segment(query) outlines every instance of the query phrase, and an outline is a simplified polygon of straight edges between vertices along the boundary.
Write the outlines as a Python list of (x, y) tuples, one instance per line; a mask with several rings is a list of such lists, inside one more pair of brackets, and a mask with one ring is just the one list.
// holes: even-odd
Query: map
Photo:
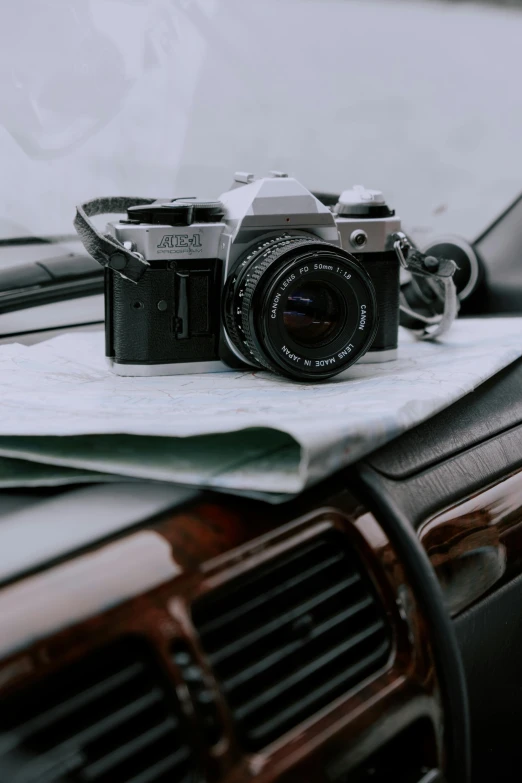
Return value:
[(353, 462), (471, 392), (485, 380), (522, 355), (522, 318), (459, 319), (448, 334), (438, 342), (418, 342), (405, 330), (400, 333), (399, 360), (385, 363), (356, 365), (325, 384), (295, 383), (263, 371), (228, 372), (144, 378), (122, 378), (111, 373), (105, 362), (103, 332), (69, 333), (29, 347), (16, 344), (0, 346), (0, 486), (41, 485), (131, 478), (141, 478), (271, 496), (288, 496)]

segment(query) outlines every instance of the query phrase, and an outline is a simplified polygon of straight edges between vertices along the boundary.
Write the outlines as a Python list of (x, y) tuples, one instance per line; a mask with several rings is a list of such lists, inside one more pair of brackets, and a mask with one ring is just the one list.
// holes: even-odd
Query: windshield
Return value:
[(98, 195), (164, 196), (218, 195), (229, 187), (236, 169), (263, 175), (272, 169), (287, 171), (313, 190), (338, 192), (357, 183), (382, 190), (410, 230), (418, 235), (451, 231), (472, 239), (521, 189), (520, 141), (522, 134), (519, 76), (522, 71), (522, 10), (497, 4), (374, 0), (16, 0), (2, 8), (0, 134), (3, 168), (0, 204), (0, 238), (71, 233), (74, 205)]

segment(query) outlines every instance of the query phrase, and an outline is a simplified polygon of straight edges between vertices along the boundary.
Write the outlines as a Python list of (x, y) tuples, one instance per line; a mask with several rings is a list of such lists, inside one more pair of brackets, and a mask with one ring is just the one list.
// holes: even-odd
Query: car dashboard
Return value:
[[(492, 728), (485, 723), (484, 711), (501, 716), (505, 690), (491, 679), (496, 660), (476, 655), (491, 630), (481, 625), (484, 611), (500, 615), (513, 600), (522, 568), (522, 454), (519, 450), (522, 404), (513, 397), (520, 386), (522, 365), (519, 361), (477, 390), (472, 408), (464, 400), (359, 463), (283, 504), (137, 482), (3, 495), (0, 535), (0, 766), (17, 772), (0, 778), (18, 783), (92, 781), (99, 783), (162, 783), (168, 781), (396, 781), (410, 783), (465, 779), (469, 712), (472, 742), (484, 774), (495, 760), (483, 735), (504, 744), (504, 760), (517, 754), (500, 716)], [(499, 655), (497, 676), (522, 676), (506, 648)]]
[[(384, 747), (402, 775), (405, 759), (399, 748), (414, 738), (419, 750), (411, 764), (419, 780), (443, 759), (442, 699), (430, 642), (430, 630), (397, 553), (373, 515), (349, 493), (342, 493), (335, 502), (297, 515), (261, 504), (241, 504), (206, 495), (194, 497), (131, 528), (35, 567), (26, 562), (25, 574), (5, 581), (0, 597), (2, 636), (0, 746), (6, 764), (11, 753), (29, 755), (27, 781), (32, 770), (47, 766), (45, 780), (139, 781), (194, 780), (342, 780), (357, 767), (360, 781), (373, 779)], [(90, 490), (79, 490), (87, 501)]]

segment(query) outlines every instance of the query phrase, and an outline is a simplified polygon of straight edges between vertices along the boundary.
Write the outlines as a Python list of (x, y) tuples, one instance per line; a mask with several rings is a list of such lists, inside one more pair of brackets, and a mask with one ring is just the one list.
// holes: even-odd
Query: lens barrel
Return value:
[(246, 253), (227, 282), (224, 294), (224, 316), (227, 333), (234, 347), (248, 362), (296, 380), (316, 381), (325, 380), (345, 370), (366, 352), (374, 339), (378, 321), (375, 289), (369, 276), (356, 258), (342, 249), (311, 236), (283, 235), (261, 242)]

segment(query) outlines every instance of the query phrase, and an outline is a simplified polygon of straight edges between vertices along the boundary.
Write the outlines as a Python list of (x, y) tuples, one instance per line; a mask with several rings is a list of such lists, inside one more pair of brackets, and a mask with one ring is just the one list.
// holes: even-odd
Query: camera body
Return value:
[(237, 173), (232, 188), (215, 201), (176, 199), (128, 208), (128, 219), (108, 224), (108, 233), (134, 253), (139, 254), (150, 264), (137, 284), (106, 268), (106, 352), (114, 371), (121, 375), (152, 375), (219, 371), (230, 367), (240, 369), (265, 368), (298, 380), (322, 380), (337, 374), (357, 360), (385, 361), (396, 357), (399, 316), (399, 260), (392, 241), (401, 224), (379, 192), (357, 187), (343, 192), (335, 206), (329, 207), (294, 179), (275, 171), (271, 176), (255, 180), (251, 174)]

